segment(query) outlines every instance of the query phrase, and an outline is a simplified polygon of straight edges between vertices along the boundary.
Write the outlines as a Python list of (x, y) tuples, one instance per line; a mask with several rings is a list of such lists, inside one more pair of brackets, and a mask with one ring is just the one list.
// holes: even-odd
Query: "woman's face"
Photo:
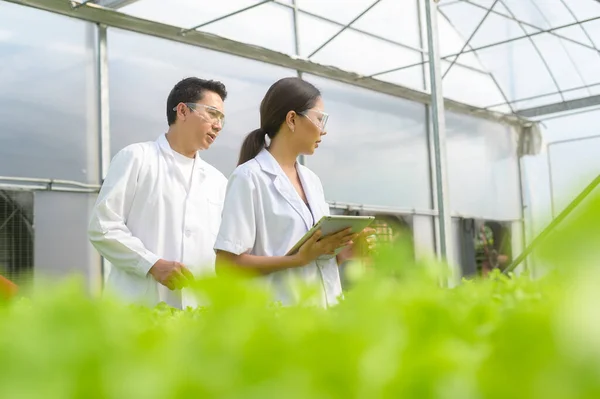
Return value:
[(326, 130), (325, 129), (328, 116), (324, 111), (324, 104), (321, 98), (318, 98), (314, 106), (310, 109), (300, 114), (298, 119), (296, 132), (294, 134), (297, 139), (300, 146), (300, 153), (308, 155), (312, 155), (321, 142), (322, 136), (326, 134)]

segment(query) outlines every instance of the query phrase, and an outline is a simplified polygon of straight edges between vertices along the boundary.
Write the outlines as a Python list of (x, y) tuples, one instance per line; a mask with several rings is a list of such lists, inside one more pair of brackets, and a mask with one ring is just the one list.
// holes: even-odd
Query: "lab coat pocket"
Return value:
[(219, 231), (221, 221), (222, 209), (222, 202), (218, 200), (210, 197), (206, 199), (206, 205), (207, 219), (210, 227), (210, 231), (212, 235), (216, 238)]

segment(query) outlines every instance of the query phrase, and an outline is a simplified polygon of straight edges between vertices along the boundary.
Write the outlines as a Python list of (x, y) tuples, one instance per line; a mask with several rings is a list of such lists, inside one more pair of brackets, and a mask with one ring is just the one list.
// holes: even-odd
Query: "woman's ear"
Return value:
[(286, 123), (290, 131), (294, 132), (295, 130), (296, 125), (297, 115), (295, 111), (289, 111), (286, 116)]

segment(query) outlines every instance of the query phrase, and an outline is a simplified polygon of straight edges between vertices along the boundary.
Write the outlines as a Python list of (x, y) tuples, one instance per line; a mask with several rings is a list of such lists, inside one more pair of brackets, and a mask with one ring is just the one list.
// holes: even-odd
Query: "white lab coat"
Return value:
[(159, 258), (183, 263), (196, 276), (214, 274), (215, 253), (213, 247), (219, 227), (227, 180), (223, 174), (196, 155), (191, 182), (185, 178), (176, 163), (171, 147), (163, 134), (156, 141), (132, 144), (118, 152), (113, 159), (93, 210), (88, 231), (89, 239), (101, 255), (112, 264), (105, 289), (129, 302), (153, 306), (163, 301), (177, 308), (197, 305), (192, 295), (185, 290), (172, 291), (155, 281), (148, 271)]
[[(267, 150), (263, 149), (255, 158), (237, 167), (229, 179), (220, 228), (214, 248), (238, 255), (244, 253), (263, 256), (283, 256), (322, 216), (329, 215), (329, 207), (325, 200), (322, 185), (318, 176), (306, 167), (298, 164), (299, 175), (310, 206), (311, 213), (278, 163)], [(319, 305), (325, 307), (335, 304), (342, 291), (337, 262), (334, 257), (327, 259), (319, 259), (302, 267), (283, 270), (259, 278), (264, 280), (273, 292), (275, 300), (281, 301), (285, 305), (297, 304), (299, 299), (289, 279), (298, 278), (319, 287)]]

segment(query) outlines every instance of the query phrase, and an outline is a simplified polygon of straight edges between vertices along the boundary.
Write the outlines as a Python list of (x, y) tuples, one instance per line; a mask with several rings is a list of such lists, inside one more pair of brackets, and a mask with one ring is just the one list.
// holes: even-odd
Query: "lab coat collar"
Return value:
[[(166, 138), (166, 134), (163, 134), (158, 137), (157, 142), (160, 148), (165, 155), (171, 159), (169, 160), (174, 160), (173, 150), (170, 145)], [(199, 151), (196, 151), (195, 158), (195, 169), (205, 169), (205, 163), (199, 155)]]
[(157, 142), (161, 151), (164, 155), (168, 163), (184, 188), (191, 195), (197, 192), (201, 183), (205, 180), (206, 176), (205, 163), (200, 157), (198, 151), (196, 152), (195, 157), (194, 169), (190, 186), (189, 187), (187, 177), (183, 175), (181, 170), (175, 163), (175, 157), (173, 153), (174, 152), (166, 138), (166, 134), (162, 134), (157, 140)]
[[(308, 208), (303, 202), (300, 196), (296, 191), (293, 185), (277, 161), (265, 147), (255, 158), (262, 170), (274, 177), (274, 185), (277, 190), (297, 213), (301, 216), (308, 230), (312, 227), (313, 218)], [(301, 172), (300, 168), (297, 168), (304, 191), (312, 210), (316, 205), (312, 199), (311, 186), (306, 180)]]

